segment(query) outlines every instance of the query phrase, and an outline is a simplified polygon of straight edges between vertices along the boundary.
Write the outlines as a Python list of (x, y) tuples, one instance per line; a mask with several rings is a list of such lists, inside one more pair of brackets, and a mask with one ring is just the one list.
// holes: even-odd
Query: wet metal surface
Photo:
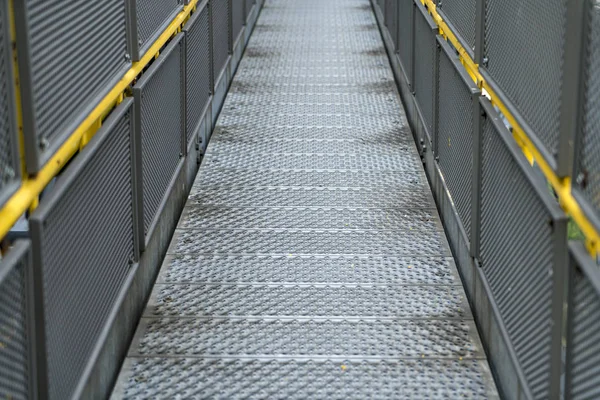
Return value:
[(145, 398), (292, 399), (496, 398), (497, 394), (461, 283), (458, 277), (396, 89), (383, 44), (368, 0), (267, 0), (231, 88), (201, 168), (115, 389), (114, 398)]

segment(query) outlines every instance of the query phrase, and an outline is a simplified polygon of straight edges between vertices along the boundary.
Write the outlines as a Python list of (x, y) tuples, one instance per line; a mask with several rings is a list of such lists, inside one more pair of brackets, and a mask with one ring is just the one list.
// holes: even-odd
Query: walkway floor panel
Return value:
[(295, 399), (318, 398), (348, 399), (385, 398), (498, 398), (471, 313), (444, 235), (417, 150), (413, 143), (369, 0), (267, 0), (229, 93), (209, 147), (115, 389), (114, 398), (266, 398)]

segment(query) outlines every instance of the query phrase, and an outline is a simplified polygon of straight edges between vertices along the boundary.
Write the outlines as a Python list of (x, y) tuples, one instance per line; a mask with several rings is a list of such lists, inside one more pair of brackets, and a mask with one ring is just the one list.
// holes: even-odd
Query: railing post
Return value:
[(482, 157), (482, 128), (483, 130), (482, 112), (480, 100), (480, 96), (473, 95), (473, 127), (473, 167), (471, 203), (471, 222), (470, 253), (471, 257), (479, 261), (480, 233), (481, 199), (481, 171), (482, 165), (481, 161)]
[(571, 176), (573, 168), (576, 136), (580, 128), (584, 90), (584, 67), (586, 59), (586, 49), (588, 22), (591, 9), (591, 0), (567, 0), (567, 8), (565, 32), (563, 76), (559, 128), (559, 139), (557, 153), (557, 175), (562, 178)]

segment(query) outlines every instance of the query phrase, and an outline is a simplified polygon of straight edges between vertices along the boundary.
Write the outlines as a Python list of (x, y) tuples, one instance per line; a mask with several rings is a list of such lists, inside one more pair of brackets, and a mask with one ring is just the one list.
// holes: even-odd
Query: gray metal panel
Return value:
[(183, 8), (182, 0), (127, 0), (130, 2), (129, 9), (130, 37), (133, 61), (137, 61), (142, 57), (166, 28)]
[(245, 5), (245, 0), (231, 0), (231, 20), (232, 28), (231, 26), (232, 36), (232, 43), (234, 44), (238, 38), (240, 34), (245, 21), (244, 9)]
[(569, 315), (567, 345), (567, 360), (566, 371), (567, 381), (565, 399), (593, 399), (600, 398), (600, 384), (596, 378), (599, 372), (600, 360), (600, 274), (597, 264), (592, 260), (584, 247), (581, 243), (573, 243), (569, 246), (571, 251), (570, 274), (570, 284), (571, 290), (569, 306)]
[(245, 2), (245, 24), (247, 24), (247, 22), (253, 7), (254, 7), (255, 1), (256, 0), (244, 0)]
[(34, 375), (32, 370), (33, 356), (31, 320), (32, 302), (30, 286), (31, 280), (31, 256), (30, 243), (26, 241), (16, 242), (0, 262), (0, 397), (7, 399), (24, 399), (33, 398), (34, 388), (32, 384)]
[(218, 79), (223, 71), (229, 56), (230, 50), (230, 25), (229, 16), (230, 12), (229, 7), (230, 0), (210, 0), (211, 14), (212, 44), (212, 56), (213, 66), (214, 84), (216, 85)]
[(410, 86), (413, 80), (413, 59), (414, 55), (413, 50), (413, 44), (415, 8), (414, 0), (398, 0), (398, 42), (396, 47), (400, 57), (402, 67), (406, 75), (407, 80)]
[(600, 115), (598, 111), (600, 107), (600, 5), (595, 3), (591, 14), (587, 41), (588, 45), (586, 63), (585, 91), (582, 128), (579, 133), (578, 142), (576, 148), (574, 189), (578, 191), (588, 204), (590, 209), (595, 215), (596, 226), (600, 229), (600, 181)]
[[(493, 87), (497, 87), (520, 115), (523, 121), (537, 138), (545, 149), (545, 154), (553, 161), (558, 145), (563, 57), (564, 50), (566, 15), (566, 0), (487, 0), (485, 14), (484, 66), (492, 79)], [(552, 29), (540, 29), (540, 26), (552, 27)]]
[(184, 27), (185, 37), (185, 63), (186, 101), (185, 105), (186, 109), (186, 136), (188, 145), (193, 141), (198, 134), (201, 126), (203, 116), (206, 111), (208, 106), (212, 88), (212, 70), (211, 53), (210, 30), (210, 11), (208, 3), (204, 3), (204, 5), (201, 9), (197, 9), (192, 17)]
[(126, 8), (124, 0), (102, 0), (93, 2), (84, 7), (79, 2), (66, 2), (62, 0), (25, 0), (15, 2), (15, 9), (21, 90), (23, 105), (23, 122), (26, 141), (25, 151), (28, 173), (37, 172), (122, 76), (130, 65), (127, 44), (126, 19)]
[(434, 130), (435, 108), (434, 103), (436, 100), (434, 92), (434, 81), (435, 77), (434, 68), (436, 58), (437, 46), (436, 36), (437, 32), (437, 26), (422, 4), (417, 0), (415, 0), (417, 5), (414, 20), (414, 79), (413, 86), (416, 100), (422, 117), (425, 122), (430, 138), (432, 137)]
[(487, 102), (486, 106), (487, 114), (482, 127), (480, 260), (482, 270), (491, 290), (491, 301), (496, 305), (500, 315), (496, 316), (507, 332), (510, 350), (516, 356), (516, 368), (524, 374), (526, 389), (535, 399), (546, 399), (550, 397), (552, 329), (553, 281), (556, 245), (555, 237), (559, 232), (562, 213), (557, 203), (550, 196), (546, 185), (533, 171), (512, 137)]
[(397, 48), (397, 44), (398, 16), (398, 0), (386, 0), (385, 24), (393, 41), (395, 50)]
[(14, 95), (14, 79), (12, 67), (13, 52), (10, 37), (7, 2), (3, 2), (0, 6), (0, 207), (13, 194), (20, 184), (21, 171), (16, 122), (16, 115)]
[(463, 46), (473, 55), (476, 38), (476, 10), (477, 0), (442, 0), (438, 5), (437, 9), (441, 14), (446, 22), (450, 24)]
[(152, 226), (160, 212), (172, 181), (181, 163), (185, 149), (184, 118), (184, 95), (183, 34), (178, 34), (133, 88), (136, 105), (136, 145), (140, 145), (136, 151), (141, 160), (142, 202), (144, 235), (146, 243), (152, 232)]
[(439, 54), (438, 107), (438, 127), (435, 136), (435, 146), (437, 158), (447, 186), (457, 210), (468, 240), (471, 236), (472, 193), (473, 173), (474, 135), (476, 135), (474, 124), (475, 118), (475, 105), (478, 101), (479, 90), (469, 77), (453, 48), (440, 36), (438, 42), (440, 47)]
[(60, 177), (55, 187), (32, 216), (30, 222), (34, 253), (36, 292), (39, 297), (38, 310), (44, 314), (37, 315), (36, 320), (43, 327), (37, 351), (44, 356), (39, 366), (42, 370), (42, 398), (55, 399), (66, 399), (72, 396), (89, 364), (98, 340), (135, 257), (134, 238), (134, 210), (132, 160), (132, 100), (125, 100), (109, 117), (97, 134)]

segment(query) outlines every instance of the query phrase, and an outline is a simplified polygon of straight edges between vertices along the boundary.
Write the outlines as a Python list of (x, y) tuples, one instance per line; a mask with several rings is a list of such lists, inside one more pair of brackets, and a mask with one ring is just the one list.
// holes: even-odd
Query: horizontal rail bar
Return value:
[[(29, 209), (34, 209), (37, 205), (37, 200), (44, 189), (60, 172), (67, 162), (77, 154), (91, 139), (100, 128), (102, 119), (124, 98), (126, 91), (153, 59), (157, 56), (161, 49), (172, 37), (178, 33), (198, 4), (199, 0), (190, 0), (189, 4), (177, 15), (139, 61), (133, 63), (131, 68), (124, 75), (121, 79), (91, 112), (35, 176), (31, 177), (24, 174), (21, 186), (5, 204), (0, 210), (0, 239), (4, 238), (22, 215)], [(22, 117), (20, 107), (20, 102), (18, 102), (18, 124), (21, 131), (19, 136), (21, 155), (23, 152)], [(9, 1), (11, 9), (11, 30), (14, 29), (14, 19), (12, 15), (12, 9), (13, 1)], [(17, 89), (17, 96), (21, 95)]]
[(492, 104), (497, 107), (513, 128), (512, 132), (515, 140), (529, 161), (537, 163), (540, 168), (558, 196), (559, 202), (564, 211), (571, 216), (586, 238), (587, 249), (594, 258), (600, 253), (600, 235), (572, 193), (571, 177), (561, 178), (555, 174), (553, 169), (546, 161), (540, 151), (493, 89), (486, 81), (479, 69), (479, 65), (472, 59), (468, 51), (462, 45), (455, 34), (437, 11), (437, 7), (433, 0), (419, 0), (426, 7), (438, 26), (441, 35), (455, 47), (459, 54), (459, 58), (469, 74), (479, 87), (487, 92)]

